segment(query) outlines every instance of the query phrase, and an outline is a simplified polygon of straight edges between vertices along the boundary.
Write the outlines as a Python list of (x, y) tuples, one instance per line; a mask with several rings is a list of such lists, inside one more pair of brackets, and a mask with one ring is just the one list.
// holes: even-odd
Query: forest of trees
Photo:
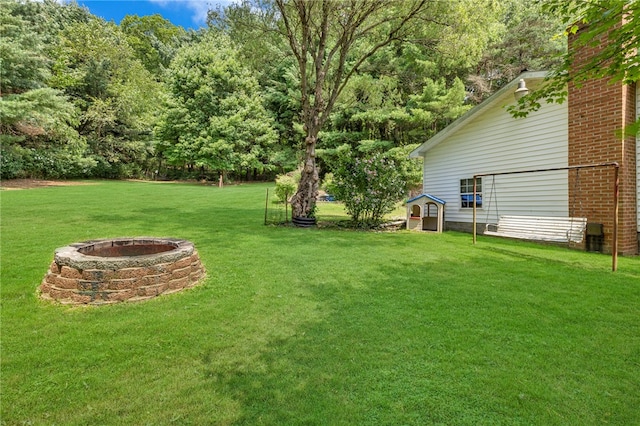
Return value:
[[(127, 16), (119, 23), (107, 22), (72, 2), (0, 0), (1, 43), (0, 120), (1, 178), (123, 178), (237, 180), (269, 179), (300, 167), (311, 142), (319, 173), (331, 172), (339, 152), (349, 151), (352, 155), (382, 153), (397, 160), (410, 184), (420, 182), (419, 166), (406, 159), (411, 150), (525, 70), (545, 70), (558, 64), (565, 49), (560, 18), (542, 13), (537, 2), (526, 0), (399, 1), (392, 7), (365, 9), (366, 5), (380, 2), (353, 0), (354, 9), (341, 8), (314, 10), (309, 2), (270, 1), (234, 3), (226, 8), (209, 11), (207, 26), (197, 31), (177, 27), (160, 16)], [(303, 32), (305, 14), (318, 16), (318, 30), (327, 30), (326, 47)], [(330, 49), (338, 31), (348, 29), (354, 24), (352, 37), (341, 41), (348, 49)]]

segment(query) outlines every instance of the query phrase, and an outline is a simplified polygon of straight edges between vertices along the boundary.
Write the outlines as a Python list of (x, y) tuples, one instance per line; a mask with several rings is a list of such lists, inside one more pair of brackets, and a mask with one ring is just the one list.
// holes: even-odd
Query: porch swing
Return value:
[[(546, 241), (575, 242), (582, 242), (587, 227), (586, 218), (572, 217), (509, 216), (498, 216), (498, 223), (486, 225), (484, 234), (504, 237)], [(604, 163), (532, 170), (524, 170), (507, 172), (479, 174), (474, 175), (474, 201), (477, 197), (476, 186), (477, 178), (482, 177), (504, 175), (569, 170), (577, 170), (576, 185), (578, 184), (579, 170), (585, 169), (606, 168), (610, 167), (614, 170), (612, 182), (612, 201), (611, 205), (612, 215), (611, 220), (612, 224), (611, 239), (612, 271), (617, 271), (618, 246), (619, 180), (620, 166), (616, 161)], [(477, 243), (477, 205), (473, 202), (473, 244)], [(495, 193), (495, 184), (491, 190)], [(575, 198), (578, 191), (574, 191)], [(496, 198), (496, 211), (497, 209), (497, 196)]]
[[(495, 179), (496, 174), (491, 174), (492, 178), (491, 190), (489, 196), (487, 213), (485, 223), (484, 235), (496, 236), (510, 238), (539, 241), (558, 243), (573, 243), (578, 244), (582, 243), (587, 225), (587, 218), (581, 217), (535, 216), (505, 215), (499, 215)], [(574, 192), (574, 207), (579, 189), (579, 169), (576, 169), (576, 176)], [(498, 223), (489, 222), (492, 201), (495, 206)]]

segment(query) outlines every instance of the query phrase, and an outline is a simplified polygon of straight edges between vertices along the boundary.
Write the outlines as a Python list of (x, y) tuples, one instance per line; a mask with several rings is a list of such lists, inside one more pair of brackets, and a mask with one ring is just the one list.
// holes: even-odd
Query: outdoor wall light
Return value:
[(529, 90), (526, 86), (524, 79), (520, 79), (518, 84), (518, 88), (514, 91), (514, 96), (517, 102), (520, 98), (521, 98), (529, 93)]

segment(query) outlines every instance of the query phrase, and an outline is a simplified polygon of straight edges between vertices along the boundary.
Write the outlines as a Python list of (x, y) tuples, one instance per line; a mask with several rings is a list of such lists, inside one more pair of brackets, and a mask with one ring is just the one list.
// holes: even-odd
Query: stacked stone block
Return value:
[(198, 254), (192, 244), (183, 240), (172, 240), (177, 242), (175, 250), (157, 254), (138, 256), (98, 258), (77, 253), (82, 244), (59, 249), (44, 278), (40, 287), (41, 296), (46, 299), (53, 299), (65, 304), (107, 304), (125, 301), (142, 301), (164, 294), (169, 294), (194, 286), (204, 277), (205, 271)]

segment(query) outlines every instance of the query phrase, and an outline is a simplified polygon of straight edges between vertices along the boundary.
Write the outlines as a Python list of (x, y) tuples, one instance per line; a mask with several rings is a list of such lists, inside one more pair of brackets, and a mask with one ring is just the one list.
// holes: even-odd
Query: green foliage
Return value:
[(43, 38), (31, 28), (27, 20), (20, 15), (20, 4), (14, 1), (1, 0), (0, 5), (0, 34), (2, 42), (0, 44), (0, 68), (2, 72), (0, 82), (0, 91), (2, 98), (0, 105), (0, 127), (2, 134), (29, 138), (35, 134), (42, 136), (56, 131), (66, 137), (70, 136), (68, 128), (77, 126), (77, 113), (64, 96), (58, 91), (45, 87), (49, 74), (49, 59), (45, 56)]
[(26, 177), (22, 174), (25, 172), (25, 160), (23, 154), (24, 149), (17, 145), (9, 144), (6, 142), (6, 138), (4, 136), (0, 136), (0, 178), (5, 180)]
[[(311, 167), (304, 188), (316, 188), (320, 174), (333, 168), (339, 146), (346, 145), (359, 154), (384, 152), (400, 161), (404, 177), (414, 183), (416, 165), (399, 159), (408, 147), (423, 142), (464, 112), (469, 106), (495, 90), (523, 65), (531, 69), (551, 63), (538, 57), (549, 57), (562, 44), (549, 36), (558, 19), (541, 14), (536, 3), (523, 0), (461, 0), (453, 2), (392, 1), (319, 2), (241, 1), (209, 13), (208, 30), (186, 32), (160, 16), (126, 16), (118, 26), (91, 15), (88, 10), (73, 2), (0, 0), (0, 64), (2, 68), (0, 118), (3, 145), (12, 144), (5, 174), (35, 176), (47, 169), (32, 160), (31, 150), (44, 153), (40, 158), (60, 157), (60, 164), (67, 164), (69, 154), (79, 166), (60, 169), (111, 178), (149, 176), (157, 169), (162, 176), (202, 178), (221, 173), (236, 177), (263, 174), (269, 177), (295, 169), (302, 161), (315, 159), (316, 142), (322, 169)], [(587, 8), (549, 0), (547, 10), (561, 15)], [(628, 74), (634, 76), (634, 57), (629, 55)], [(300, 19), (299, 12), (308, 12), (308, 20)], [(629, 6), (633, 17), (637, 6)], [(29, 166), (38, 170), (17, 170)], [(597, 0), (603, 8), (609, 3)]]
[(182, 27), (177, 27), (160, 15), (156, 14), (147, 16), (128, 15), (124, 17), (119, 26), (122, 31), (126, 36), (126, 40), (133, 50), (135, 55), (141, 62), (148, 71), (159, 79), (161, 79), (182, 42), (186, 32)]
[(331, 191), (333, 190), (334, 186), (334, 178), (333, 173), (326, 173), (323, 179), (320, 188), (324, 191), (331, 195)]
[(272, 126), (280, 138), (269, 148), (269, 164), (281, 173), (293, 170), (301, 163), (300, 147), (304, 136), (300, 123), (300, 101), (298, 95), (299, 79), (294, 58), (288, 55), (286, 41), (279, 32), (272, 30), (277, 22), (274, 9), (259, 1), (242, 0), (232, 2), (224, 8), (210, 9), (208, 16), (209, 31), (218, 34), (224, 34), (233, 40), (238, 59), (258, 82), (264, 105), (272, 118)]
[(456, 77), (449, 87), (443, 78), (436, 81), (427, 78), (422, 89), (422, 93), (410, 96), (408, 104), (409, 109), (416, 123), (425, 129), (430, 129), (433, 133), (426, 133), (429, 137), (438, 131), (443, 129), (454, 120), (470, 109), (473, 106), (465, 104), (466, 92), (465, 87), (461, 80)]
[(151, 168), (149, 163), (151, 145), (150, 136), (161, 106), (162, 87), (135, 57), (133, 49), (128, 45), (125, 37), (116, 26), (97, 19), (92, 19), (87, 22), (79, 22), (68, 26), (62, 31), (56, 48), (57, 56), (52, 83), (69, 94), (82, 111), (80, 133), (87, 139), (92, 157), (99, 163), (93, 174), (102, 177), (139, 177)]
[(162, 143), (158, 148), (173, 164), (203, 166), (218, 172), (237, 172), (268, 169), (269, 148), (277, 139), (270, 117), (261, 102), (258, 83), (248, 70), (243, 67), (229, 38), (222, 35), (209, 35), (200, 42), (182, 49), (172, 63), (167, 80), (171, 93), (165, 116), (157, 131)]
[(409, 191), (421, 190), (423, 178), (423, 164), (422, 159), (414, 158), (410, 158), (409, 154), (420, 145), (418, 144), (411, 144), (405, 146), (392, 148), (385, 153), (389, 158), (393, 158), (396, 163), (397, 171), (401, 174), (402, 178), (406, 183), (406, 189)]
[(331, 126), (335, 130), (321, 133), (320, 137), (324, 148), (317, 152), (325, 169), (333, 169), (332, 163), (337, 160), (337, 153), (341, 146), (348, 145), (353, 150), (361, 153), (386, 152), (397, 160), (403, 171), (403, 176), (412, 188), (420, 185), (422, 177), (419, 162), (401, 157), (411, 151), (407, 148), (430, 137), (468, 110), (472, 106), (465, 103), (466, 93), (464, 85), (460, 79), (454, 78), (450, 84), (443, 79), (435, 80), (427, 78), (414, 85), (421, 91), (414, 94), (404, 92), (398, 85), (398, 80), (388, 77), (375, 78), (370, 75), (360, 75), (354, 77), (346, 88), (332, 115)]
[(88, 171), (93, 163), (86, 155), (86, 141), (77, 131), (80, 121), (80, 112), (63, 92), (47, 86), (47, 81), (50, 75), (49, 65), (51, 61), (46, 54), (45, 44), (46, 36), (28, 20), (34, 18), (26, 12), (39, 13), (51, 5), (31, 5), (3, 0), (0, 4), (0, 24), (1, 32), (0, 53), (0, 67), (2, 71), (0, 82), (0, 92), (2, 96), (0, 103), (0, 141), (2, 145), (1, 178), (6, 179), (20, 177), (69, 177), (82, 175)]
[(331, 1), (295, 2), (275, 0), (278, 20), (274, 25), (288, 42), (291, 54), (295, 57), (299, 80), (299, 96), (301, 108), (301, 120), (305, 134), (303, 172), (298, 190), (292, 201), (293, 215), (307, 218), (315, 204), (318, 190), (319, 175), (315, 152), (319, 134), (325, 128), (338, 99), (349, 83), (370, 58), (382, 50), (395, 45), (400, 46), (413, 34), (429, 32), (434, 41), (453, 14), (448, 14), (450, 2), (428, 2), (424, 1), (384, 2), (362, 0), (348, 3)]
[(0, 115), (3, 144), (12, 144), (4, 164), (11, 158), (11, 175), (38, 177), (73, 177), (80, 176), (129, 177), (149, 168), (151, 131), (160, 105), (161, 87), (136, 58), (125, 37), (115, 25), (93, 17), (76, 3), (62, 4), (53, 1), (29, 2), (2, 0), (0, 11), (2, 38), (0, 45), (0, 58), (2, 69)]
[(395, 161), (380, 154), (376, 154), (353, 158), (348, 150), (341, 155), (339, 166), (333, 170), (333, 181), (329, 188), (329, 192), (334, 195), (336, 199), (343, 202), (347, 212), (358, 226), (371, 226), (379, 224), (385, 214), (393, 210), (397, 202), (402, 199), (405, 194), (406, 183), (402, 178), (402, 174), (397, 170)]
[[(275, 8), (268, 1), (258, 0), (240, 0), (231, 2), (223, 8), (209, 9), (207, 23), (211, 32), (218, 34), (225, 34), (233, 41), (239, 57), (242, 62), (247, 68), (251, 69), (262, 86), (271, 87), (269, 80), (276, 79), (280, 81), (280, 77), (290, 78), (291, 75), (285, 77), (281, 71), (285, 68), (290, 68), (293, 64), (292, 58), (286, 58), (287, 42), (278, 31), (273, 31), (275, 25), (278, 21)], [(271, 31), (264, 30), (269, 27)]]
[(490, 38), (489, 42), (480, 59), (473, 67), (471, 74), (466, 78), (469, 89), (469, 99), (474, 103), (478, 103), (515, 78), (524, 70), (549, 70), (560, 63), (560, 56), (566, 52), (566, 38), (558, 35), (566, 28), (558, 15), (544, 13), (541, 6), (543, 2), (524, 0), (507, 0), (500, 3), (500, 18), (484, 31)]
[[(367, 139), (397, 140), (399, 144), (405, 142), (403, 137), (406, 133), (407, 124), (410, 120), (410, 116), (404, 107), (404, 97), (398, 79), (387, 76), (375, 77), (367, 73), (353, 77), (345, 88), (331, 116), (330, 125), (336, 130), (359, 134), (356, 140)], [(348, 136), (343, 135), (341, 143), (347, 142)], [(329, 148), (334, 144), (328, 143), (322, 146)]]
[[(544, 4), (544, 11), (550, 15), (560, 17), (567, 30), (564, 35), (577, 34), (573, 51), (565, 52), (561, 62), (552, 70), (543, 87), (520, 99), (516, 105), (509, 108), (510, 113), (517, 117), (526, 116), (530, 111), (539, 109), (543, 102), (563, 103), (567, 97), (567, 83), (579, 85), (590, 79), (607, 78), (613, 83), (633, 84), (640, 79), (640, 57), (637, 53), (640, 47), (640, 1), (596, 0), (588, 2), (570, 2), (559, 0), (547, 0)], [(575, 50), (597, 46), (601, 49), (586, 64), (575, 64), (574, 58)], [(638, 122), (627, 130), (633, 134), (637, 134), (639, 126)], [(603, 42), (603, 37), (608, 37), (608, 42)]]
[[(124, 36), (115, 25), (106, 23), (98, 19), (93, 19), (86, 23), (78, 23), (70, 26), (62, 32), (57, 49), (57, 61), (53, 78), (53, 84), (74, 96), (81, 109), (89, 113), (82, 119), (91, 130), (99, 128), (101, 132), (121, 133), (148, 131), (157, 112), (159, 98), (161, 94), (159, 85), (150, 74), (135, 57)], [(94, 122), (98, 115), (106, 114), (112, 117), (112, 122), (106, 127)], [(92, 107), (100, 111), (96, 114), (91, 113)]]
[(364, 153), (385, 152), (388, 157), (394, 158), (400, 171), (409, 188), (418, 188), (422, 180), (421, 161), (407, 158), (411, 148), (430, 137), (468, 110), (472, 106), (465, 103), (466, 93), (464, 85), (460, 79), (454, 78), (450, 84), (443, 79), (435, 80), (429, 78), (423, 79), (420, 85), (416, 84), (421, 91), (415, 94), (403, 93), (396, 79), (386, 77), (376, 78), (369, 75), (355, 76), (346, 88), (332, 115), (331, 126), (338, 131), (322, 132), (320, 136), (324, 149), (318, 150), (318, 155), (325, 169), (333, 170), (341, 149), (345, 145), (349, 146), (352, 152)]
[(271, 156), (271, 164), (285, 170), (291, 170), (298, 166), (301, 160), (300, 155), (300, 146), (304, 136), (300, 122), (300, 104), (296, 92), (298, 81), (292, 61), (286, 59), (272, 67), (266, 67), (260, 70), (253, 70), (263, 77), (261, 86), (265, 105), (273, 117), (273, 125), (279, 136), (279, 141), (274, 147)]
[(18, 0), (1, 0), (3, 1), (13, 3), (13, 14), (20, 17), (27, 22), (27, 28), (37, 34), (42, 40), (45, 46), (44, 52), (49, 59), (55, 59), (52, 48), (56, 45), (59, 33), (71, 25), (82, 22), (86, 23), (90, 20), (95, 18), (86, 7), (82, 6), (75, 2), (63, 2), (55, 0), (28, 1)]
[[(593, 58), (586, 64), (579, 67), (571, 77), (574, 82), (579, 83), (588, 79), (608, 77), (614, 82), (621, 82), (625, 84), (632, 84), (640, 79), (640, 59), (637, 54), (640, 43), (640, 3), (633, 1), (607, 0), (597, 0), (590, 2), (565, 2), (558, 0), (546, 0), (545, 5), (545, 12), (562, 17), (564, 25), (569, 25), (568, 32), (574, 34), (578, 34), (575, 48), (599, 46), (603, 47), (602, 51)], [(573, 56), (575, 52), (566, 52), (565, 61), (561, 66), (566, 72), (573, 64)], [(608, 33), (609, 43), (603, 43), (602, 37)], [(606, 62), (606, 66), (601, 65)]]
[(0, 139), (3, 143), (0, 147), (0, 179), (29, 178), (63, 179), (84, 177), (90, 174), (96, 163), (93, 159), (87, 156), (83, 147), (58, 146), (48, 146), (26, 147), (13, 143), (5, 143)]
[(300, 170), (296, 170), (285, 174), (279, 175), (276, 177), (275, 186), (275, 193), (277, 197), (280, 202), (288, 202), (289, 198), (295, 193), (297, 187), (300, 180)]
[(10, 0), (1, 0), (0, 5), (0, 68), (1, 72), (0, 87), (0, 92), (3, 96), (7, 94), (18, 93), (28, 90), (42, 87), (48, 75), (48, 58), (43, 54), (44, 44), (41, 37), (29, 28), (27, 21), (17, 14), (18, 3)]
[(62, 145), (67, 144), (74, 145), (82, 142), (75, 129), (79, 122), (79, 115), (77, 110), (60, 91), (49, 88), (41, 88), (27, 91), (23, 93), (5, 96), (0, 103), (0, 128), (6, 136), (14, 136), (25, 144), (36, 144), (50, 142)]

